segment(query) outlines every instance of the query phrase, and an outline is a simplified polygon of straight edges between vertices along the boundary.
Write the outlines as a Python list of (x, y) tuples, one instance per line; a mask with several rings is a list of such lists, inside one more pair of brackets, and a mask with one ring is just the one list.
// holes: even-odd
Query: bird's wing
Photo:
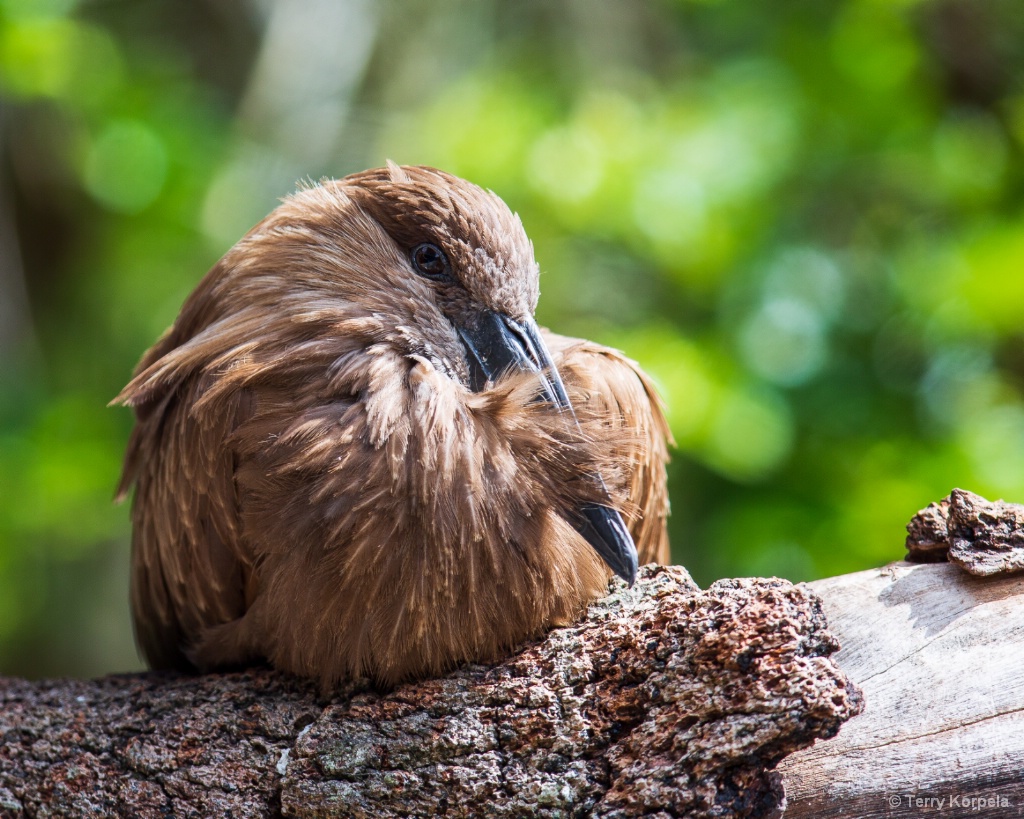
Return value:
[(140, 374), (116, 400), (133, 405), (139, 418), (129, 441), (120, 491), (123, 497), (134, 484), (131, 601), (137, 643), (152, 668), (192, 668), (186, 653), (201, 630), (233, 620), (244, 614), (252, 580), (251, 564), (239, 537), (240, 525), (234, 477), (234, 456), (225, 442), (250, 410), (248, 396), (243, 390), (233, 394), (214, 413), (192, 411), (204, 390), (202, 377), (196, 374), (152, 388), (143, 377), (147, 363), (159, 360), (159, 343), (140, 365)]
[(669, 512), (666, 465), (668, 461), (668, 444), (673, 443), (661, 401), (651, 380), (636, 364), (618, 351), (587, 341), (561, 336), (545, 331), (544, 338), (552, 354), (554, 362), (566, 384), (582, 393), (572, 399), (577, 407), (596, 403), (599, 410), (606, 414), (611, 428), (625, 429), (634, 433), (624, 445), (616, 435), (616, 445), (623, 450), (615, 453), (627, 463), (625, 486), (613, 487), (626, 495), (630, 503), (623, 513), (637, 546), (640, 563), (669, 564), (670, 558), (667, 519)]

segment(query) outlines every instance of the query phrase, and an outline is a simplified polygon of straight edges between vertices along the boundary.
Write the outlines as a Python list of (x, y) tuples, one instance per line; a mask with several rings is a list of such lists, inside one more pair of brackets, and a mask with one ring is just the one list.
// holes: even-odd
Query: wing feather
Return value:
[[(239, 512), (234, 480), (234, 456), (225, 442), (251, 410), (246, 391), (234, 392), (220, 412), (190, 413), (204, 386), (201, 379), (185, 378), (184, 383), (170, 382), (160, 392), (146, 388), (146, 395), (135, 407), (139, 419), (130, 439), (119, 494), (124, 497), (134, 484), (131, 603), (137, 642), (148, 663), (155, 668), (191, 669), (192, 664), (187, 657), (191, 640), (204, 629), (236, 619), (244, 614), (251, 580), (251, 560), (239, 535)], [(131, 384), (119, 398), (130, 402), (134, 395)]]
[(637, 545), (640, 563), (668, 564), (671, 560), (667, 524), (669, 509), (666, 465), (669, 459), (668, 446), (673, 443), (661, 400), (651, 380), (636, 363), (618, 351), (592, 342), (561, 336), (544, 330), (544, 336), (560, 374), (567, 384), (581, 391), (588, 401), (597, 403), (613, 425), (635, 432), (618, 455), (627, 463), (627, 486), (617, 487), (630, 501), (624, 512), (629, 529)]

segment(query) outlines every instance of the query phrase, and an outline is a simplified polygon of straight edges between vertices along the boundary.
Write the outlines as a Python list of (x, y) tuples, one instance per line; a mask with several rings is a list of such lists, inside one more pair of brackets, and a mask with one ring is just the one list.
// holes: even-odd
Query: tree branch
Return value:
[(632, 590), (619, 584), (612, 595), (591, 607), (583, 623), (554, 631), (495, 667), (473, 666), (385, 694), (356, 683), (325, 700), (310, 683), (269, 670), (196, 677), (145, 674), (114, 676), (94, 681), (0, 681), (0, 808), (6, 816), (296, 816), (622, 816), (661, 812), (665, 816), (766, 816), (778, 807), (782, 789), (770, 770), (790, 752), (832, 735), (861, 707), (859, 694), (829, 658), (836, 649), (817, 598), (806, 589), (780, 580), (729, 580), (699, 591), (683, 569), (646, 567)]

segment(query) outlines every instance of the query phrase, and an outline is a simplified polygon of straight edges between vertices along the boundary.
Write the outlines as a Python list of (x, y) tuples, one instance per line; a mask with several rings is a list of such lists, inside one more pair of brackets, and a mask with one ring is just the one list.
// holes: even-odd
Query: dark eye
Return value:
[(421, 243), (412, 250), (411, 259), (413, 266), (417, 273), (426, 277), (436, 279), (448, 277), (450, 269), (447, 257), (439, 247), (431, 243)]

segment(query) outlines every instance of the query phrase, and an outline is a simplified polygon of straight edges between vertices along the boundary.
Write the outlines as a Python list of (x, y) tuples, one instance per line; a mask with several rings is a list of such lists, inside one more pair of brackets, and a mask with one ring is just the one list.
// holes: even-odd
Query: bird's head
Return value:
[(563, 389), (533, 319), (539, 293), (539, 273), (530, 242), (520, 220), (499, 197), (457, 177), (432, 168), (389, 166), (345, 178), (348, 196), (370, 215), (398, 247), (410, 274), (428, 289), (430, 297), (450, 324), (463, 349), (465, 368), (459, 368), (468, 388), (478, 391), (507, 371), (536, 370), (545, 380), (545, 390), (551, 402), (569, 406)]
[(534, 259), (533, 249), (520, 220), (498, 196), (453, 175), (431, 168), (390, 165), (386, 167), (355, 174), (342, 180), (347, 194), (382, 227), (408, 260), (412, 273), (433, 284), (437, 301), (449, 317), (486, 308), (520, 320), (533, 315), (539, 297), (538, 267)]

